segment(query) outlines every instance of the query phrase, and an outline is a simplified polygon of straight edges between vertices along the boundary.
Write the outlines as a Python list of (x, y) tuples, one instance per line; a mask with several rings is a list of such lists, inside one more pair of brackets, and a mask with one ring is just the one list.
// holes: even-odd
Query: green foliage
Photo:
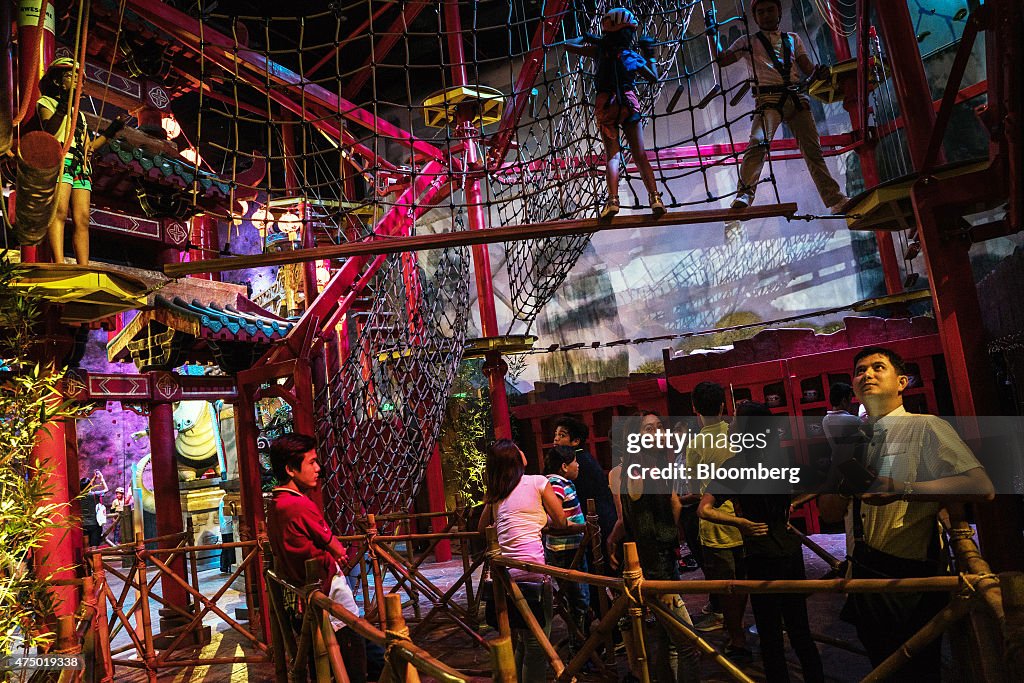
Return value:
[(648, 360), (641, 363), (634, 369), (630, 372), (634, 374), (639, 374), (662, 375), (665, 371), (664, 361), (660, 359), (655, 360)]
[(487, 390), (487, 382), (482, 373), (483, 360), (471, 360), (462, 362), (453, 384), (439, 441), (439, 447), (445, 482), (445, 491), (450, 507), (454, 507), (454, 498), (460, 494), (468, 506), (482, 501), (484, 456), (481, 446), (492, 432), (489, 394)]
[(38, 343), (36, 326), (41, 313), (40, 301), (13, 288), (10, 283), (17, 277), (17, 268), (0, 258), (0, 445), (0, 545), (0, 655), (6, 656), (16, 647), (44, 646), (52, 641), (52, 634), (45, 626), (54, 609), (47, 589), (50, 576), (40, 576), (29, 568), (40, 564), (37, 554), (47, 534), (68, 532), (67, 506), (48, 503), (50, 490), (48, 473), (34, 462), (33, 450), (38, 438), (46, 438), (48, 424), (78, 414), (81, 410), (61, 397), (58, 386), (61, 374), (39, 365), (31, 356)]

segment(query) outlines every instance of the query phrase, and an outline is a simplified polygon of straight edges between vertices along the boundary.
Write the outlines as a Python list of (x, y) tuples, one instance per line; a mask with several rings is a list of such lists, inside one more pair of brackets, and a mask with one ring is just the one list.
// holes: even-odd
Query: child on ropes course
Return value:
[(743, 156), (737, 193), (731, 208), (745, 208), (753, 202), (755, 191), (771, 141), (779, 125), (784, 121), (792, 130), (816, 188), (825, 205), (834, 215), (841, 211), (847, 200), (829, 171), (822, 154), (819, 136), (807, 97), (803, 94), (801, 84), (792, 80), (794, 61), (804, 74), (816, 80), (828, 78), (828, 66), (812, 64), (801, 40), (795, 33), (780, 32), (781, 0), (752, 0), (751, 9), (759, 31), (750, 38), (742, 36), (727, 49), (722, 50), (714, 8), (708, 12), (705, 21), (712, 38), (711, 42), (713, 56), (722, 68), (736, 63), (744, 52), (750, 53), (745, 62), (751, 79), (755, 81), (754, 91), (756, 106), (749, 141)]
[(595, 115), (605, 149), (608, 196), (600, 216), (602, 220), (608, 220), (617, 214), (620, 208), (618, 191), (622, 164), (619, 138), (621, 129), (648, 193), (652, 213), (657, 217), (667, 212), (660, 193), (657, 189), (654, 173), (646, 154), (641, 127), (641, 106), (635, 90), (636, 76), (656, 83), (658, 76), (655, 61), (633, 50), (638, 24), (636, 17), (627, 8), (616, 8), (606, 13), (601, 20), (602, 36), (585, 35), (564, 42), (565, 49), (574, 54), (591, 57), (596, 60), (597, 95), (595, 105)]
[(73, 125), (70, 119), (78, 64), (69, 57), (60, 57), (51, 62), (40, 82), (40, 98), (37, 104), (37, 113), (43, 130), (55, 136), (63, 146), (71, 135), (71, 143), (66, 154), (56, 193), (56, 210), (48, 228), (49, 241), (54, 262), (59, 264), (64, 262), (64, 227), (70, 205), (74, 227), (73, 244), (77, 263), (82, 266), (89, 263), (89, 242), (88, 233), (90, 217), (91, 187), (91, 170), (90, 161), (92, 150), (103, 145), (125, 126), (121, 117), (115, 118), (95, 140), (90, 141), (84, 112), (80, 111), (78, 121)]

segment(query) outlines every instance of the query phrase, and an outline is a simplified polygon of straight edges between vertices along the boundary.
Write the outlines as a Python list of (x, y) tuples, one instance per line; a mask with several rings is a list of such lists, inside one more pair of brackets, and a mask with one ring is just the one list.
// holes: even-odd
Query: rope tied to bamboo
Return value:
[[(983, 581), (987, 579), (991, 579), (998, 583), (999, 581), (998, 575), (991, 572), (971, 575), (960, 572), (959, 576), (962, 584), (961, 595), (966, 596), (977, 593), (977, 586)], [(971, 576), (975, 579), (972, 583)]]
[(623, 580), (623, 589), (633, 606), (631, 609), (636, 609), (643, 604), (642, 586), (644, 580), (641, 569), (635, 570), (626, 570), (622, 572)]
[(393, 650), (400, 645), (405, 644), (412, 644), (410, 636), (410, 629), (404, 626), (400, 628), (388, 628), (384, 630), (385, 638), (385, 647), (384, 660), (390, 668), (393, 660)]
[(954, 540), (965, 540), (972, 539), (975, 533), (973, 529), (974, 528), (967, 527), (963, 528), (952, 528), (947, 530), (950, 537)]

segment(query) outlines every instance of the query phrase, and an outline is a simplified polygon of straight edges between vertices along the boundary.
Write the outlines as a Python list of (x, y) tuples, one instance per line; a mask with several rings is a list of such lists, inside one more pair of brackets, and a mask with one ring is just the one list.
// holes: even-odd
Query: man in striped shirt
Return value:
[[(545, 473), (557, 497), (561, 500), (567, 523), (571, 525), (582, 525), (586, 522), (573, 482), (579, 474), (579, 465), (574, 448), (567, 446), (555, 446), (547, 451), (545, 458)], [(589, 585), (559, 580), (559, 586), (567, 597), (569, 610), (576, 628), (570, 627), (570, 651), (575, 654), (582, 642), (579, 636), (589, 631)], [(572, 568), (582, 571), (587, 571), (586, 557), (582, 552), (579, 565), (573, 568), (572, 563), (584, 539), (584, 534), (580, 533), (554, 535), (549, 533), (544, 537), (546, 564), (562, 568)]]

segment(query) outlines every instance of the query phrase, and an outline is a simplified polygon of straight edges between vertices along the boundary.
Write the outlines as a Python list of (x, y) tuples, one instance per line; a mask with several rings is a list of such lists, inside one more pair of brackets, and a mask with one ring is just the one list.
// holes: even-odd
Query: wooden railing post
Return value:
[(628, 612), (632, 629), (634, 658), (630, 668), (635, 672), (639, 672), (642, 683), (650, 683), (650, 676), (645, 643), (643, 625), (644, 621), (642, 596), (640, 592), (643, 577), (635, 542), (626, 542), (623, 546), (624, 567), (623, 571), (624, 589), (631, 603)]
[[(457, 528), (459, 532), (468, 532), (467, 515), (468, 509), (465, 504), (464, 498), (461, 493), (456, 495), (456, 513), (458, 521)], [(464, 575), (468, 574), (471, 564), (469, 540), (462, 536), (459, 540), (460, 551)], [(465, 588), (467, 600), (467, 610), (471, 616), (476, 617), (476, 612), (473, 608), (474, 602), (474, 594), (472, 582), (472, 577), (468, 576), (465, 584)]]
[[(421, 610), (419, 602), (419, 594), (414, 583), (410, 580), (409, 585), (409, 593), (412, 600), (414, 613), (416, 619), (421, 619)], [(405, 554), (410, 566), (410, 572), (416, 573), (412, 538), (405, 540)], [(408, 536), (413, 536), (413, 519), (406, 519), (404, 523), (405, 531)]]
[[(322, 611), (311, 600), (307, 598), (305, 605), (312, 631), (312, 644), (314, 649), (315, 669), (315, 675), (318, 683), (331, 683), (331, 666), (326, 641), (329, 636), (333, 640), (333, 632), (325, 634), (322, 627), (323, 623), (321, 616)], [(322, 562), (316, 559), (309, 559), (305, 561), (306, 585), (313, 590), (320, 590), (323, 579), (324, 570)]]
[[(506, 596), (504, 586), (497, 576), (495, 571), (496, 567), (491, 566), (493, 597), (499, 634), (502, 637), (512, 638)], [(488, 546), (486, 552), (491, 558), (500, 556), (500, 546), (497, 539), (497, 531), (492, 525), (485, 529), (485, 534)]]
[[(294, 639), (291, 632), (291, 626), (284, 612), (280, 585), (273, 581), (265, 579), (266, 590), (269, 605), (272, 646), (276, 683), (288, 683), (288, 671), (289, 665), (294, 657)], [(268, 543), (263, 546), (265, 571), (272, 571), (274, 566), (273, 555), (270, 547)]]
[(139, 596), (139, 610), (137, 620), (141, 617), (144, 647), (143, 658), (146, 668), (147, 677), (150, 683), (156, 683), (157, 679), (156, 662), (156, 653), (154, 647), (152, 625), (149, 601), (149, 586), (147, 578), (145, 541), (143, 533), (137, 532), (135, 538), (136, 573), (138, 578)]
[(403, 658), (398, 656), (396, 652), (396, 645), (405, 642), (409, 642), (409, 631), (402, 612), (401, 595), (391, 594), (384, 597), (385, 610), (387, 622), (386, 637), (386, 665), (393, 674), (393, 679), (398, 682), (419, 683), (420, 679), (418, 671)]
[[(587, 532), (590, 540), (591, 554), (594, 561), (594, 566), (587, 569), (592, 573), (600, 575), (605, 574), (604, 557), (604, 550), (596, 507), (595, 499), (588, 499), (586, 520)], [(604, 587), (591, 585), (589, 590), (598, 592), (598, 606), (599, 610), (598, 619), (602, 618), (607, 612), (609, 608), (609, 601), (608, 594)], [(605, 642), (605, 662), (610, 666), (614, 666), (615, 658), (614, 637), (610, 633)]]
[(493, 670), (492, 678), (495, 683), (517, 683), (517, 674), (511, 638), (507, 636), (501, 636), (490, 641), (492, 666)]
[(100, 674), (99, 679), (101, 683), (109, 683), (112, 679), (113, 671), (112, 656), (110, 650), (110, 630), (107, 615), (107, 605), (105, 589), (106, 585), (106, 579), (102, 556), (100, 553), (95, 553), (90, 558), (96, 605), (95, 624), (94, 630), (96, 641), (96, 656)]
[(383, 599), (384, 594), (383, 578), (377, 552), (376, 537), (378, 533), (374, 514), (368, 514), (366, 518), (368, 528), (366, 532), (368, 553), (374, 580), (374, 600), (377, 607), (379, 628), (383, 631), (386, 626), (386, 617)]

